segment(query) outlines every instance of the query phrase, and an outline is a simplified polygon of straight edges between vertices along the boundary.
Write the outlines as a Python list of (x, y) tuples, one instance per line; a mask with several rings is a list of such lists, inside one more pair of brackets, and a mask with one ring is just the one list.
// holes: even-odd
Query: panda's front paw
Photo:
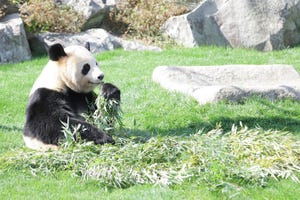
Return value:
[(104, 98), (108, 100), (112, 99), (115, 100), (120, 101), (121, 97), (120, 98), (121, 93), (120, 89), (114, 85), (110, 83), (104, 83), (102, 87), (102, 94)]
[(100, 144), (102, 145), (106, 143), (113, 144), (115, 144), (115, 142), (113, 138), (109, 135), (104, 133), (102, 133), (100, 137), (97, 137), (94, 141), (95, 144)]

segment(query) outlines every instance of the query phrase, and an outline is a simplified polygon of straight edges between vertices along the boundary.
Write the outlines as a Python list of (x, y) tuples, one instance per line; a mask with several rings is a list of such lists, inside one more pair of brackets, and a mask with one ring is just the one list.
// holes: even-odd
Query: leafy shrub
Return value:
[(0, 3), (0, 19), (4, 17), (6, 15), (7, 11), (7, 4), (4, 3)]
[(20, 6), (25, 3), (29, 1), (30, 0), (8, 0), (10, 3)]
[(13, 13), (17, 13), (18, 12), (18, 8), (24, 3), (28, 1), (29, 0), (0, 0), (0, 19), (4, 17), (5, 15)]
[(17, 7), (16, 7), (14, 2), (10, 0), (0, 0), (0, 19), (4, 17), (7, 13), (8, 14), (17, 12)]
[(29, 32), (42, 32), (46, 31), (55, 32), (67, 32), (65, 33), (74, 32), (78, 32), (83, 23), (83, 17), (69, 7), (60, 5), (56, 5), (52, 0), (30, 0), (24, 3), (20, 8), (21, 16), (25, 24), (26, 28)]
[(174, 0), (169, 1), (167, 0), (123, 0), (117, 2), (116, 6), (105, 19), (103, 26), (110, 30), (114, 33), (132, 35), (139, 38), (152, 37), (158, 36), (160, 33), (160, 28), (163, 23), (170, 17), (176, 15), (180, 15), (188, 10), (183, 6), (176, 4)]

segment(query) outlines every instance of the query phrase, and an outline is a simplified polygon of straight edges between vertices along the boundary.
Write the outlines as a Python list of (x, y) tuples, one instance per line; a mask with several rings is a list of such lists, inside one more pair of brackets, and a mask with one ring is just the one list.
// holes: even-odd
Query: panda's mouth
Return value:
[(94, 85), (98, 85), (104, 82), (101, 81), (97, 82), (94, 82), (88, 81), (89, 84)]

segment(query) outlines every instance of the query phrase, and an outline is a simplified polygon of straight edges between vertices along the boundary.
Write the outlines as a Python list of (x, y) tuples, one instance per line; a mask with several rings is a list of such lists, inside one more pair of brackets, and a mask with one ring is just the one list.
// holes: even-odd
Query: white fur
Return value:
[(43, 69), (41, 73), (35, 82), (30, 92), (30, 96), (36, 90), (39, 88), (45, 88), (52, 89), (58, 91), (63, 91), (64, 89), (63, 84), (61, 84), (61, 82), (59, 74), (59, 69), (57, 65), (57, 62), (49, 61), (45, 67)]
[[(104, 74), (97, 65), (97, 61), (93, 56), (90, 51), (83, 47), (79, 46), (70, 46), (64, 49), (67, 55), (67, 56), (62, 58), (58, 61), (49, 61), (46, 65), (37, 79), (34, 84), (30, 92), (30, 95), (39, 88), (46, 88), (61, 92), (65, 91), (66, 86), (77, 92), (82, 93), (87, 93), (92, 91), (101, 82), (97, 77)], [(81, 71), (84, 64), (90, 64), (90, 70), (86, 76), (82, 75)]]
[(59, 149), (59, 147), (55, 145), (50, 144), (46, 144), (35, 138), (30, 137), (26, 136), (23, 136), (24, 141), (26, 146), (31, 149), (36, 150), (42, 151), (55, 150)]

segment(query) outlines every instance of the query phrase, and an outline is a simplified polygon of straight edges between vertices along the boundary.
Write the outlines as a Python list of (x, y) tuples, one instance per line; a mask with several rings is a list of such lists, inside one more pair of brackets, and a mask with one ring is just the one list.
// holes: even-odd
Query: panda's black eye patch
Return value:
[(81, 71), (83, 75), (89, 74), (88, 73), (90, 69), (90, 65), (89, 64), (85, 64), (82, 69), (82, 71)]

